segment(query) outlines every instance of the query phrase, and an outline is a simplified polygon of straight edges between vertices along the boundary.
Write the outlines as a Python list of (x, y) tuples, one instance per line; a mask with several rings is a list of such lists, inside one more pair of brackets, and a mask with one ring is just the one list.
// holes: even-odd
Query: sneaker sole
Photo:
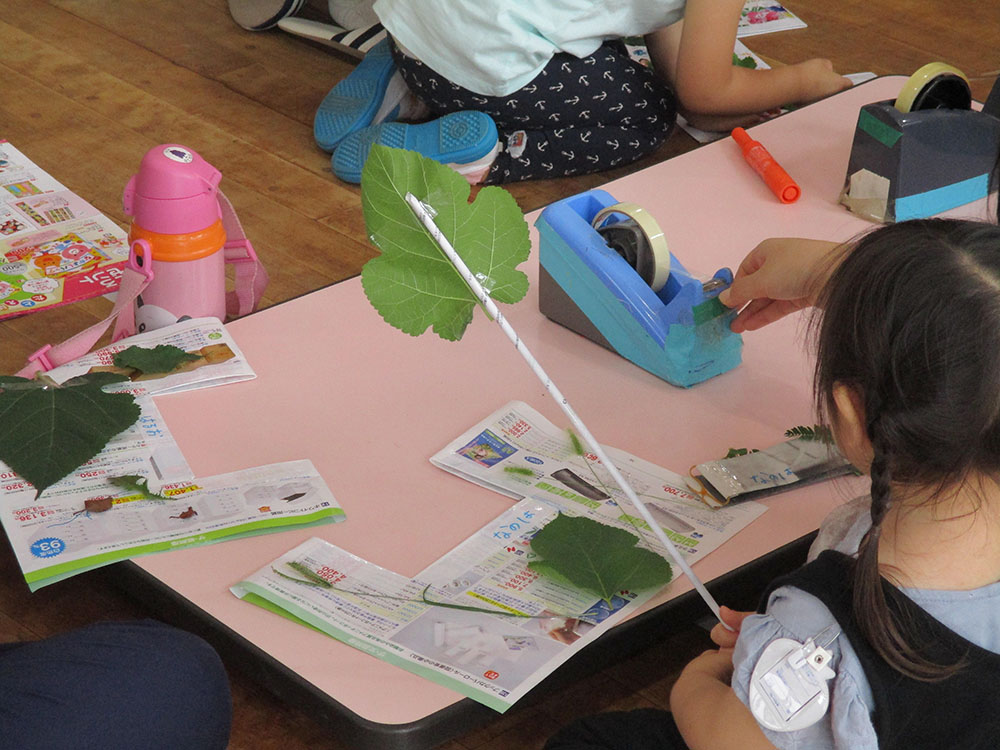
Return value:
[(343, 139), (352, 133), (370, 125), (382, 102), (386, 89), (395, 69), (388, 40), (386, 39), (371, 48), (355, 69), (343, 80), (334, 86), (321, 102), (314, 118), (314, 138), (321, 149), (331, 153)]
[(449, 114), (423, 124), (413, 125), (392, 122), (373, 126), (352, 134), (338, 146), (331, 161), (333, 172), (344, 181), (356, 184), (361, 182), (361, 173), (371, 148), (375, 144), (415, 151), (426, 157), (444, 163), (467, 163), (479, 160), (492, 151), (498, 140), (497, 129), (491, 117), (479, 111), (463, 111)]

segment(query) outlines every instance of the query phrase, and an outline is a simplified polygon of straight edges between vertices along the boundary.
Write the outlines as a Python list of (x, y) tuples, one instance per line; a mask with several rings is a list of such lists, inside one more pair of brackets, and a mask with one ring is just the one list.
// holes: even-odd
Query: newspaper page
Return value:
[(39, 167), (9, 142), (0, 139), (0, 320), (59, 305), (113, 292), (118, 288), (124, 264), (128, 256), (127, 235), (118, 225)]
[[(256, 375), (222, 322), (215, 318), (197, 318), (184, 321), (126, 338), (49, 371), (46, 376), (60, 384), (74, 377), (94, 372), (111, 372), (127, 376), (130, 382), (140, 384), (149, 395), (161, 395), (238, 382), (253, 379)], [(172, 372), (145, 374), (134, 369), (117, 367), (113, 361), (116, 354), (132, 346), (151, 349), (161, 345), (174, 346), (198, 358), (179, 365)], [(107, 390), (122, 390), (110, 384)]]
[[(575, 653), (646, 602), (655, 591), (620, 591), (608, 601), (560, 579), (540, 575), (528, 566), (536, 556), (530, 542), (539, 529), (560, 514), (584, 516), (639, 536), (643, 545), (663, 555), (667, 554), (644, 521), (618, 502), (628, 503), (593, 456), (578, 455), (569, 436), (524, 403), (512, 402), (462, 435), (431, 460), (437, 465), (478, 484), (519, 499), (508, 510), (411, 579), (383, 569), (317, 538), (302, 544), (232, 587), (234, 595), (301, 620), (337, 639), (503, 712)], [(682, 477), (617, 450), (608, 453), (648, 506), (668, 536), (693, 563), (763, 513), (766, 508), (753, 502), (713, 511), (687, 491)]]
[[(624, 522), (640, 530), (651, 548), (666, 554), (645, 522), (596, 456), (576, 447), (568, 431), (558, 428), (524, 402), (512, 402), (464, 433), (431, 458), (434, 465), (475, 483), (514, 498), (532, 497), (587, 507), (602, 521)], [(702, 558), (767, 510), (765, 505), (750, 502), (721, 509), (710, 508), (691, 490), (683, 476), (612, 447), (603, 446), (606, 453), (664, 531), (691, 564)]]
[(807, 24), (781, 4), (773, 1), (763, 2), (756, 0), (748, 0), (741, 11), (741, 15), (737, 31), (737, 37), (744, 37), (792, 29), (806, 28)]
[[(179, 481), (193, 478), (193, 474), (154, 401), (140, 385), (134, 385), (127, 390), (134, 398), (141, 414), (135, 424), (111, 438), (100, 453), (76, 469), (74, 473), (47, 489), (46, 493), (52, 492), (73, 480), (77, 474), (88, 475), (82, 478), (95, 478), (99, 476), (139, 475), (158, 483)], [(6, 502), (11, 495), (26, 492), (35, 493), (35, 488), (0, 460), (0, 502)]]
[(109, 476), (148, 476), (149, 463), (142, 460), (141, 450), (113, 451), (54, 485), (36, 499), (34, 489), (0, 467), (0, 519), (31, 591), (92, 568), (137, 556), (277, 531), (293, 526), (305, 526), (342, 521), (345, 514), (310, 461), (302, 460), (275, 464), (211, 477), (135, 486), (120, 486), (109, 481)]
[[(411, 579), (376, 566), (316, 537), (294, 549), (231, 588), (235, 595), (258, 604), (269, 604), (343, 642), (503, 712), (570, 657), (647, 600), (654, 592), (623, 591), (608, 601), (530, 570), (530, 538), (559, 512), (589, 515), (589, 509), (525, 498), (447, 555)], [(316, 585), (315, 577), (330, 585)]]

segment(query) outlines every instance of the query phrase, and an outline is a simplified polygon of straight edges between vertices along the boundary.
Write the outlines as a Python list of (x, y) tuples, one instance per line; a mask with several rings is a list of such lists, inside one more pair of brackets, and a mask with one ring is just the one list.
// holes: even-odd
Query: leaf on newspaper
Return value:
[(785, 436), (789, 438), (799, 438), (808, 441), (816, 441), (831, 444), (833, 443), (833, 436), (830, 427), (817, 424), (812, 426), (796, 426), (785, 431)]
[(640, 539), (630, 532), (583, 517), (576, 517), (560, 514), (540, 530), (531, 541), (531, 548), (542, 560), (529, 563), (529, 567), (543, 575), (549, 575), (595, 594), (607, 601), (624, 590), (635, 591), (661, 587), (672, 580), (672, 570), (670, 564), (656, 552), (636, 546)]
[(572, 449), (574, 455), (583, 457), (586, 453), (584, 446), (579, 438), (573, 430), (567, 430), (568, 436), (569, 437)]
[(121, 375), (99, 372), (76, 377), (60, 386), (43, 379), (30, 380), (13, 376), (0, 376), (0, 459), (21, 477), (35, 486), (38, 496), (46, 489), (98, 454), (111, 438), (134, 424), (140, 416), (140, 410), (131, 394), (104, 392), (101, 386), (124, 380)]
[(333, 588), (332, 584), (323, 578), (317, 573), (304, 564), (297, 561), (290, 561), (285, 564), (291, 569), (304, 576), (305, 580), (293, 577), (281, 572), (272, 566), (272, 571), (281, 577), (307, 585), (325, 588)]
[(371, 304), (387, 323), (415, 337), (430, 327), (443, 339), (458, 341), (471, 321), (477, 298), (404, 201), (409, 191), (435, 211), (435, 222), (494, 301), (511, 304), (520, 301), (529, 289), (526, 275), (514, 268), (529, 257), (530, 247), (528, 227), (514, 198), (500, 187), (485, 187), (479, 191), (474, 202), (469, 203), (470, 186), (464, 178), (449, 167), (410, 151), (374, 145), (362, 173), (362, 203), (368, 236), (382, 253), (364, 265), (361, 276), (362, 286)]
[(730, 447), (723, 459), (727, 459), (746, 455), (758, 452), (760, 451), (758, 449), (738, 448), (734, 448)]
[(106, 512), (113, 507), (113, 498), (106, 496), (100, 496), (102, 497), (89, 498), (84, 501), (84, 511), (94, 513), (99, 513)]
[(171, 499), (166, 496), (149, 488), (147, 477), (139, 475), (125, 475), (119, 476), (109, 477), (107, 481), (112, 484), (126, 491), (142, 495), (143, 499)]
[(178, 366), (188, 362), (197, 360), (201, 357), (196, 354), (190, 354), (179, 348), (171, 345), (159, 345), (150, 348), (133, 345), (115, 354), (113, 360), (114, 366), (125, 369), (134, 369), (146, 374), (158, 374), (171, 372)]

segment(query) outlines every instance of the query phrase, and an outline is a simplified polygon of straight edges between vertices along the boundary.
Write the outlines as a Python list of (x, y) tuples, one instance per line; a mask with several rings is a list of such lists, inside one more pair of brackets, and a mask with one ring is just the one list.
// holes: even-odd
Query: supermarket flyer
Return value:
[(116, 223), (60, 183), (7, 141), (0, 139), (0, 320), (113, 292), (118, 288), (123, 267), (128, 255), (127, 235)]
[[(667, 554), (650, 527), (629, 508), (621, 490), (608, 484), (607, 471), (589, 456), (577, 454), (568, 435), (523, 402), (511, 402), (455, 439), (431, 459), (434, 464), (465, 479), (517, 499), (512, 506), (411, 579), (389, 571), (316, 537), (298, 546), (231, 587), (236, 596), (308, 624), (341, 641), (502, 712), (583, 647), (636, 611), (655, 591), (620, 591), (606, 600), (557, 577), (542, 575), (528, 565), (537, 558), (530, 544), (537, 531), (560, 515), (582, 517), (638, 535), (642, 545), (663, 556)], [(762, 514), (767, 508), (753, 501), (721, 509), (711, 509), (688, 490), (681, 476), (609, 447), (607, 453), (650, 509), (651, 514), (688, 561), (695, 563)]]
[[(107, 390), (130, 390), (134, 384), (140, 385), (145, 393), (156, 396), (233, 383), (253, 379), (256, 375), (222, 322), (215, 318), (194, 318), (122, 339), (115, 343), (48, 371), (46, 375), (56, 383), (61, 384), (75, 377), (96, 372), (109, 372), (125, 376), (128, 380), (119, 385), (106, 386)], [(167, 373), (143, 373), (131, 368), (116, 367), (114, 363), (115, 355), (132, 346), (151, 349), (161, 346), (173, 346), (194, 357)]]
[[(142, 555), (219, 542), (242, 537), (345, 520), (345, 514), (312, 464), (306, 460), (279, 463), (211, 477), (165, 482), (154, 480), (140, 450), (123, 450), (79, 470), (36, 497), (34, 489), (0, 466), (0, 519), (31, 591), (95, 567)], [(112, 484), (110, 477), (139, 476), (147, 478), (147, 487)]]

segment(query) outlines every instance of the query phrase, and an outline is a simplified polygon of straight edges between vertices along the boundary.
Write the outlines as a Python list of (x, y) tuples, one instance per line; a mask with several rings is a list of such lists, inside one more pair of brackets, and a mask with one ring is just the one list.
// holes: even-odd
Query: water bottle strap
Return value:
[(251, 243), (247, 238), (242, 226), (231, 203), (220, 189), (217, 194), (221, 211), (222, 220), (227, 239), (224, 249), (226, 262), (235, 265), (234, 289), (226, 293), (226, 302), (227, 314), (230, 318), (243, 316), (253, 311), (259, 303), (269, 280), (266, 270), (258, 258)]
[(127, 267), (124, 270), (114, 306), (111, 311), (105, 318), (56, 346), (46, 345), (28, 357), (27, 365), (15, 374), (19, 377), (31, 378), (40, 371), (46, 371), (82, 356), (89, 352), (107, 330), (113, 321), (118, 321), (115, 330), (116, 341), (120, 336), (122, 315), (134, 314), (134, 302), (150, 282), (146, 275)]
[[(114, 321), (113, 341), (117, 341), (135, 331), (135, 301), (152, 279), (151, 270), (132, 265), (131, 260), (125, 266), (114, 306), (104, 319), (55, 346), (46, 345), (28, 357), (27, 364), (16, 374), (20, 377), (31, 378), (39, 371), (46, 371), (82, 356), (90, 351)], [(268, 275), (246, 235), (230, 201), (219, 190), (218, 195), (223, 224), (227, 235), (224, 251), (226, 262), (235, 264), (235, 289), (227, 293), (227, 313), (229, 317), (238, 317), (253, 311), (259, 303), (268, 282)]]

